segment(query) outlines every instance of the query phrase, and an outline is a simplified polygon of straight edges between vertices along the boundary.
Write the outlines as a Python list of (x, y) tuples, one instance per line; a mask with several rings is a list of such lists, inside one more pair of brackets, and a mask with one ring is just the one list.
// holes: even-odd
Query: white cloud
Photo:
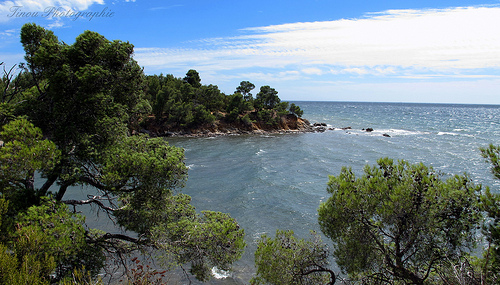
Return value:
[(307, 81), (298, 86), (292, 86), (290, 88), (286, 82), (279, 86), (272, 85), (283, 95), (284, 100), (292, 101), (297, 100), (340, 101), (360, 101), (383, 102), (410, 102), (433, 103), (455, 103), (478, 104), (500, 104), (498, 97), (498, 91), (500, 88), (500, 78), (495, 79), (483, 79), (475, 81), (446, 81), (442, 82), (426, 81), (389, 82), (329, 81)]
[(18, 32), (18, 30), (14, 29), (8, 29), (10, 30), (6, 30), (2, 32), (0, 32), (0, 36), (4, 36), (11, 37), (17, 34)]
[(323, 72), (320, 68), (310, 67), (311, 68), (306, 68), (302, 69), (302, 72), (309, 75), (322, 75), (323, 73)]
[(497, 29), (500, 24), (500, 7), (470, 7), (439, 10), (392, 10), (362, 19), (290, 24), (250, 29), (260, 33), (267, 39), (264, 50), (295, 51), (299, 55), (333, 65), (358, 66), (390, 65), (403, 66), (417, 66), (437, 69), (462, 68), (483, 68), (500, 66), (500, 34)]
[[(500, 6), (482, 6), (441, 9), (413, 10), (393, 10), (369, 14), (359, 19), (344, 19), (332, 21), (296, 23), (244, 29), (245, 36), (228, 38), (206, 39), (193, 44), (191, 49), (136, 49), (136, 58), (142, 66), (159, 68), (176, 66), (188, 68), (192, 62), (212, 70), (226, 70), (250, 68), (277, 68), (292, 67), (307, 74), (322, 74), (321, 68), (328, 67), (344, 74), (387, 76), (408, 75), (409, 70), (417, 71), (418, 76), (423, 71), (431, 73), (458, 73), (487, 68), (492, 69), (500, 69), (500, 34), (498, 30), (500, 23)], [(397, 74), (403, 70), (405, 74)]]

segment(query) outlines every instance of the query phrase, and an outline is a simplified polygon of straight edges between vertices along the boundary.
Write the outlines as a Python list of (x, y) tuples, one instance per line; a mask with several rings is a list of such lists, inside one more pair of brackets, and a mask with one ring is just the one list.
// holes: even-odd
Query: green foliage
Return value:
[(492, 165), (491, 171), (495, 178), (500, 179), (500, 146), (496, 146), (492, 144), (490, 144), (488, 148), (481, 148), (482, 156), (488, 160)]
[(53, 168), (56, 163), (60, 153), (54, 143), (48, 140), (42, 138), (42, 133), (40, 129), (36, 127), (25, 119), (18, 119), (5, 125), (0, 133), (0, 138), (4, 141), (4, 145), (0, 150), (0, 159), (1, 163), (0, 172), (0, 178), (4, 187), (7, 183), (11, 184), (17, 181), (23, 182), (31, 178), (35, 170), (45, 170)]
[(153, 104), (153, 111), (157, 120), (164, 120), (165, 123), (184, 128), (196, 127), (201, 125), (210, 124), (215, 121), (215, 117), (210, 110), (218, 110), (222, 104), (224, 95), (218, 90), (217, 86), (210, 85), (208, 86), (201, 86), (196, 90), (189, 84), (173, 77), (168, 77), (164, 79), (161, 77), (152, 77), (152, 82), (161, 82), (164, 84), (156, 95), (156, 99)]
[[(203, 211), (201, 216), (195, 215), (179, 220), (179, 228), (183, 232), (177, 232), (176, 236), (182, 236), (172, 248), (173, 243), (163, 244), (172, 252), (176, 253), (179, 257), (180, 261), (184, 263), (190, 262), (191, 266), (191, 273), (197, 277), (200, 281), (207, 281), (211, 275), (211, 268), (216, 267), (222, 270), (230, 270), (230, 265), (241, 257), (245, 248), (244, 235), (244, 231), (228, 214), (210, 211)], [(164, 237), (168, 239), (168, 234)], [(161, 230), (161, 227), (156, 230)]]
[(59, 147), (64, 155), (71, 152), (83, 156), (92, 155), (123, 137), (127, 130), (127, 126), (132, 126), (131, 114), (137, 114), (137, 106), (142, 100), (144, 75), (141, 67), (132, 59), (133, 45), (127, 42), (110, 41), (95, 32), (87, 31), (77, 37), (73, 46), (60, 43), (54, 34), (34, 24), (25, 24), (21, 30), (21, 41), (26, 52), (26, 60), (36, 86), (40, 94), (23, 104), (23, 113), (28, 114), (32, 122), (43, 130)]
[(257, 268), (256, 276), (249, 283), (254, 284), (334, 284), (336, 279), (335, 275), (331, 270), (327, 269), (329, 252), (326, 246), (318, 235), (313, 232), (311, 238), (307, 240), (302, 239), (298, 240), (293, 234), (293, 231), (283, 231), (277, 230), (275, 238), (270, 238), (265, 235), (262, 236), (255, 254), (255, 261)]
[[(500, 272), (500, 194), (496, 193), (491, 193), (489, 188), (487, 188), (485, 193), (482, 197), (481, 204), (482, 208), (487, 214), (490, 220), (483, 229), (485, 235), (490, 245), (487, 254), (491, 254), (491, 256), (488, 255), (484, 257), (491, 259), (491, 263), (487, 264), (488, 270), (494, 272)], [(491, 163), (492, 167), (491, 169), (492, 173), (496, 179), (500, 179), (500, 146), (495, 146), (491, 143), (488, 148), (481, 148), (482, 155)]]
[(6, 215), (8, 211), (8, 207), (9, 201), (4, 199), (3, 197), (0, 197), (0, 243), (4, 242), (8, 239), (9, 231), (6, 226), (5, 220), (8, 219), (7, 215)]
[(100, 285), (104, 284), (100, 278), (95, 278), (91, 275), (92, 274), (84, 269), (76, 269), (72, 272), (70, 276), (65, 277), (60, 283), (62, 285)]
[(55, 201), (46, 199), (40, 206), (33, 206), (28, 209), (27, 212), (20, 215), (15, 236), (15, 251), (18, 256), (30, 256), (38, 260), (43, 260), (48, 253), (53, 258), (56, 264), (55, 271), (55, 279), (58, 280), (70, 274), (76, 269), (80, 269), (85, 268), (95, 276), (103, 266), (104, 260), (103, 254), (99, 248), (92, 244), (86, 242), (86, 232), (84, 228), (84, 217), (69, 212), (66, 205)]
[(279, 93), (272, 87), (265, 85), (267, 86), (262, 86), (259, 93), (257, 93), (255, 103), (255, 107), (261, 109), (259, 108), (270, 109), (274, 109), (281, 101), (277, 94)]
[(0, 192), (3, 196), (12, 201), (11, 208), (11, 212), (16, 213), (22, 209), (25, 209), (31, 205), (38, 202), (39, 194), (35, 191), (34, 184), (34, 176), (36, 171), (46, 172), (52, 170), (59, 161), (60, 153), (55, 144), (51, 141), (42, 138), (42, 133), (40, 129), (36, 127), (25, 119), (17, 119), (3, 126), (3, 130), (0, 133), (0, 138), (4, 143), (3, 147), (0, 147)]
[(289, 106), (289, 103), (284, 101), (279, 102), (281, 103), (276, 104), (275, 108), (274, 109), (276, 110), (277, 116), (282, 117), (280, 116), (284, 116), (290, 113), (289, 112), (288, 110), (287, 110)]
[[(122, 259), (136, 250), (162, 250), (172, 263), (179, 265), (190, 263), (194, 275), (206, 281), (211, 273), (206, 269), (216, 266), (222, 269), (228, 269), (231, 263), (240, 258), (245, 245), (243, 240), (244, 232), (229, 215), (215, 212), (196, 213), (189, 196), (175, 193), (184, 185), (187, 175), (183, 150), (169, 145), (166, 141), (140, 135), (130, 136), (131, 129), (137, 126), (143, 116), (154, 110), (156, 115), (182, 127), (211, 123), (214, 119), (213, 110), (221, 107), (224, 96), (215, 85), (201, 86), (198, 72), (189, 71), (185, 81), (169, 75), (152, 77), (146, 80), (142, 70), (132, 58), (133, 47), (129, 42), (111, 41), (94, 32), (87, 31), (80, 35), (72, 45), (62, 44), (52, 32), (34, 24), (25, 24), (21, 30), (21, 40), (26, 52), (30, 92), (22, 104), (1, 104), (1, 119), (5, 124), (0, 135), (3, 145), (0, 149), (0, 202), (2, 242), (14, 246), (2, 252), (11, 257), (5, 259), (17, 269), (29, 263), (35, 277), (47, 280), (49, 275), (55, 276), (53, 282), (68, 277), (88, 280), (87, 273), (93, 276), (104, 267), (104, 253)], [(134, 232), (134, 236), (106, 233), (86, 228), (82, 217), (71, 213), (65, 204), (75, 207), (92, 204), (102, 210), (122, 228)], [(71, 186), (88, 186), (87, 200), (66, 200), (66, 190)], [(152, 102), (144, 101), (147, 96)]]
[(293, 114), (297, 116), (298, 117), (302, 117), (303, 113), (303, 109), (302, 111), (299, 106), (298, 106), (293, 103), (290, 106), (289, 110), (291, 114)]
[[(256, 100), (252, 96), (251, 92), (256, 86), (248, 81), (242, 81), (234, 94), (226, 95), (220, 91), (216, 85), (201, 85), (198, 72), (190, 69), (184, 79), (176, 78), (171, 75), (148, 76), (146, 80), (147, 86), (147, 96), (156, 119), (168, 128), (179, 129), (188, 129), (209, 125), (222, 118), (228, 123), (241, 124), (245, 127), (250, 127), (254, 121), (262, 125), (277, 127), (281, 117), (289, 113), (289, 103), (281, 101), (276, 90), (268, 86), (262, 86)], [(294, 104), (293, 110), (300, 114), (300, 108)], [(217, 114), (223, 114), (220, 118)]]
[(237, 93), (227, 96), (227, 102), (226, 111), (229, 115), (226, 115), (226, 121), (231, 122), (237, 122), (240, 116), (248, 111), (252, 110), (252, 104), (244, 99), (243, 95), (239, 93)]
[(213, 112), (223, 110), (224, 106), (225, 94), (221, 92), (218, 88), (218, 86), (210, 84), (211, 85), (204, 85), (199, 88), (197, 94), (196, 98), (196, 102), (205, 108), (209, 111)]
[(249, 114), (245, 114), (244, 116), (240, 118), (241, 122), (246, 126), (251, 126), (255, 121), (250, 118)]
[(256, 86), (252, 83), (248, 81), (242, 81), (238, 87), (236, 88), (236, 92), (234, 93), (239, 93), (243, 95), (244, 99), (247, 101), (252, 101), (253, 99), (252, 94), (250, 93), (255, 87)]
[(257, 113), (257, 119), (262, 122), (265, 122), (265, 124), (270, 125), (276, 125), (278, 122), (279, 119), (276, 115), (275, 117), (275, 113), (273, 110), (265, 109), (260, 109)]
[[(89, 279), (97, 274), (102, 267), (104, 259), (101, 251), (86, 243), (85, 239), (86, 235), (83, 225), (83, 217), (68, 212), (65, 205), (44, 198), (42, 205), (30, 207), (27, 212), (19, 215), (17, 228), (12, 235), (12, 250), (0, 243), (0, 284), (49, 284), (67, 275), (73, 270), (82, 269), (81, 267), (87, 265), (92, 270), (88, 271)], [(2, 216), (7, 212), (5, 208), (6, 202), (0, 207)], [(2, 235), (6, 234), (2, 230)]]
[[(11, 252), (5, 245), (0, 244), (0, 284), (11, 285), (38, 284), (42, 285), (46, 284), (50, 284), (50, 280), (47, 275), (54, 270), (56, 265), (53, 258), (46, 254), (43, 256), (42, 261), (31, 255), (22, 256), (20, 261), (17, 254)], [(27, 233), (30, 234), (25, 238), (42, 238), (31, 233)]]
[(195, 70), (192, 69), (187, 72), (185, 78), (184, 76), (184, 81), (191, 85), (192, 87), (197, 88), (201, 87), (201, 80), (199, 74), (196, 70)]
[(328, 191), (331, 195), (327, 202), (322, 203), (319, 209), (319, 223), (323, 232), (334, 242), (334, 255), (340, 268), (352, 276), (370, 278), (386, 282), (401, 281), (416, 284), (422, 284), (439, 264), (447, 259), (460, 256), (462, 252), (469, 249), (475, 245), (475, 227), (481, 222), (481, 214), (478, 203), (480, 187), (474, 186), (468, 177), (456, 175), (445, 180), (432, 169), (420, 164), (413, 165), (403, 160), (396, 164), (391, 160), (386, 158), (378, 160), (377, 165), (372, 167), (366, 166), (362, 177), (357, 178), (351, 169), (343, 168), (339, 176), (330, 176)]
[(208, 125), (215, 121), (215, 116), (203, 106), (199, 105), (194, 108), (194, 120), (195, 124), (200, 125)]
[(1, 102), (3, 103), (0, 103), (0, 126), (2, 126), (15, 119), (15, 106), (11, 104), (5, 103)]
[[(243, 229), (227, 214), (217, 212), (205, 211), (200, 217), (190, 203), (191, 198), (183, 194), (172, 195), (167, 193), (162, 199), (157, 199), (145, 205), (123, 208), (117, 215), (120, 221), (127, 229), (132, 230), (147, 238), (151, 238), (157, 248), (165, 250), (164, 260), (169, 264), (191, 264), (191, 273), (201, 280), (208, 280), (211, 275), (210, 268), (215, 267), (225, 270), (229, 270), (232, 263), (240, 258), (245, 246)], [(161, 206), (170, 205), (166, 209)], [(146, 213), (138, 213), (137, 209)]]

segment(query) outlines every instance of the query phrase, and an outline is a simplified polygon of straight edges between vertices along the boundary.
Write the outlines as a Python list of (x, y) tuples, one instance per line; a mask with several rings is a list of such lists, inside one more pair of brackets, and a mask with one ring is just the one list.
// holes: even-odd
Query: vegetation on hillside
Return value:
[[(349, 277), (341, 281), (345, 284), (460, 284), (464, 285), (497, 284), (500, 280), (499, 260), (500, 256), (500, 195), (491, 193), (488, 188), (483, 192), (481, 185), (474, 185), (468, 175), (457, 175), (446, 178), (423, 164), (411, 164), (406, 161), (395, 162), (389, 158), (379, 159), (375, 166), (366, 166), (362, 177), (357, 177), (350, 168), (343, 168), (338, 176), (330, 176), (327, 190), (330, 196), (318, 209), (318, 220), (322, 231), (334, 244), (331, 252), (318, 238), (312, 242), (296, 238), (290, 233), (278, 232), (274, 239), (264, 236), (259, 243), (256, 253), (257, 276), (254, 280), (254, 284), (280, 284), (281, 275), (290, 275), (291, 284), (332, 284), (329, 277), (333, 272), (327, 267), (328, 256), (334, 257), (342, 272)], [(500, 178), (499, 163), (500, 147), (492, 145), (482, 150), (483, 156), (492, 163), (495, 177)], [(485, 244), (482, 257), (475, 256), (477, 252)], [(290, 264), (297, 264), (299, 268), (290, 269)], [(296, 248), (295, 254), (290, 254), (290, 248)], [(272, 270), (265, 264), (275, 264)], [(282, 256), (288, 257), (284, 263)], [(322, 277), (325, 281), (317, 282)]]
[[(171, 146), (162, 139), (130, 134), (152, 110), (146, 96), (147, 81), (140, 66), (132, 59), (133, 47), (129, 42), (110, 41), (95, 32), (85, 31), (71, 46), (61, 42), (52, 32), (34, 24), (25, 24), (21, 31), (21, 41), (26, 53), (26, 65), (21, 67), (19, 75), (16, 69), (5, 69), (1, 83), (0, 122), (0, 172), (1, 254), (0, 284), (29, 284), (61, 282), (76, 275), (95, 277), (101, 271), (120, 265), (127, 267), (128, 261), (136, 254), (159, 254), (167, 269), (188, 266), (190, 273), (200, 280), (209, 280), (213, 266), (227, 271), (233, 262), (241, 257), (245, 246), (244, 233), (235, 220), (227, 214), (210, 211), (197, 212), (191, 204), (190, 196), (179, 193), (187, 178), (183, 149)], [(105, 232), (88, 228), (78, 209), (92, 206), (111, 219), (117, 227), (127, 231)], [(68, 187), (83, 187), (87, 193), (81, 200), (67, 197)], [(183, 83), (183, 88), (198, 88), (194, 74)], [(124, 270), (131, 277), (131, 270)], [(202, 108), (193, 104), (195, 110)], [(188, 122), (180, 118), (178, 122)]]
[(189, 129), (206, 127), (218, 121), (245, 129), (251, 128), (253, 123), (263, 128), (278, 128), (283, 115), (291, 114), (301, 117), (303, 112), (297, 105), (282, 101), (279, 97), (277, 91), (269, 86), (262, 86), (254, 99), (252, 91), (256, 86), (248, 81), (242, 81), (233, 94), (227, 95), (221, 92), (216, 85), (202, 85), (200, 76), (196, 70), (189, 70), (183, 79), (177, 78), (172, 75), (154, 75), (146, 77), (146, 98), (151, 106), (154, 117), (149, 119), (144, 125), (153, 124), (170, 130)]
[[(202, 281), (210, 279), (213, 267), (227, 271), (242, 255), (245, 247), (244, 231), (230, 215), (213, 211), (196, 211), (189, 196), (179, 192), (188, 178), (183, 149), (171, 146), (164, 140), (132, 132), (153, 123), (169, 129), (204, 128), (218, 121), (243, 128), (255, 125), (278, 128), (283, 115), (302, 117), (301, 107), (280, 100), (275, 89), (265, 85), (253, 96), (255, 85), (243, 80), (233, 94), (225, 95), (214, 85), (203, 85), (197, 71), (189, 70), (184, 78), (159, 75), (147, 76), (132, 58), (133, 46), (128, 42), (110, 41), (97, 33), (86, 31), (71, 46), (61, 42), (52, 32), (34, 24), (25, 24), (21, 31), (21, 41), (26, 53), (26, 65), (10, 68), (5, 66), (0, 88), (0, 284), (99, 284), (98, 273), (118, 268), (125, 273), (121, 281), (131, 284), (162, 284), (167, 270), (178, 268)], [(373, 166), (366, 166), (361, 177), (346, 167), (336, 176), (330, 176), (327, 190), (330, 196), (318, 209), (319, 224), (323, 233), (333, 244), (332, 251), (315, 232), (308, 240), (296, 238), (292, 231), (277, 231), (274, 237), (262, 236), (255, 257), (257, 271), (252, 284), (424, 284), (497, 284), (500, 280), (500, 195), (473, 183), (466, 174), (445, 177), (426, 165), (382, 158)], [(89, 228), (80, 212), (81, 207), (91, 207), (108, 217), (123, 231), (109, 232)], [(494, 176), (500, 180), (500, 146), (491, 145), (481, 150), (483, 157), (491, 163)], [(164, 270), (148, 267), (137, 255), (158, 257)], [(83, 187), (86, 195), (83, 199), (68, 196), (68, 187)], [(328, 267), (332, 256), (346, 277), (342, 278)], [(485, 245), (482, 256), (477, 257), (478, 245)]]

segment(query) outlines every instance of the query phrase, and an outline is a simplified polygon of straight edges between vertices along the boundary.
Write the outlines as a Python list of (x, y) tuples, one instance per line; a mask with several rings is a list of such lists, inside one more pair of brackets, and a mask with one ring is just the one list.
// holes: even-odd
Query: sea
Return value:
[[(258, 241), (262, 235), (274, 236), (277, 229), (292, 230), (298, 238), (308, 238), (311, 231), (320, 231), (317, 221), (317, 210), (320, 203), (328, 199), (327, 184), (330, 175), (338, 175), (344, 166), (352, 168), (360, 176), (365, 165), (375, 165), (378, 158), (387, 157), (397, 160), (406, 160), (412, 163), (423, 163), (446, 175), (467, 174), (475, 183), (490, 187), (493, 192), (500, 192), (500, 181), (494, 179), (488, 163), (481, 155), (480, 148), (500, 144), (500, 105), (423, 104), (407, 103), (327, 102), (294, 102), (304, 111), (303, 118), (313, 123), (326, 123), (328, 128), (325, 132), (259, 135), (240, 135), (204, 138), (165, 138), (169, 143), (185, 149), (185, 162), (189, 169), (189, 178), (182, 192), (192, 196), (192, 203), (198, 211), (209, 210), (229, 213), (245, 231), (247, 247), (242, 259), (235, 264), (231, 272), (214, 271), (216, 277), (206, 284), (247, 284), (255, 272), (254, 255)], [(203, 284), (193, 280), (181, 279), (177, 284)], [(332, 269), (339, 271), (333, 261)], [(372, 128), (373, 132), (366, 132), (366, 128)], [(328, 244), (328, 238), (322, 239)]]

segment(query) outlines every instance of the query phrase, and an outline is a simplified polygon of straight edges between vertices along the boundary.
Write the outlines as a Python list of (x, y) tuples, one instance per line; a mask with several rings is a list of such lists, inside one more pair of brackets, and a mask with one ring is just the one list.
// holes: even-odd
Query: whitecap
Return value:
[(230, 277), (230, 275), (228, 271), (221, 270), (216, 267), (213, 267), (211, 271), (214, 278), (219, 279), (224, 279)]
[(263, 235), (267, 235), (267, 232), (263, 231), (265, 232), (257, 232), (253, 234), (252, 238), (255, 243), (257, 243), (259, 240), (260, 242), (260, 240)]
[(427, 134), (427, 132), (417, 131), (413, 131), (401, 129), (376, 129), (371, 132), (364, 132), (364, 133), (373, 135), (377, 135), (388, 134), (392, 136), (399, 136), (414, 135)]
[(266, 151), (261, 149), (255, 154), (258, 156), (262, 155), (262, 154), (266, 153)]
[(438, 136), (449, 135), (453, 136), (457, 136), (460, 134), (449, 132), (438, 132), (437, 136), (438, 134)]

